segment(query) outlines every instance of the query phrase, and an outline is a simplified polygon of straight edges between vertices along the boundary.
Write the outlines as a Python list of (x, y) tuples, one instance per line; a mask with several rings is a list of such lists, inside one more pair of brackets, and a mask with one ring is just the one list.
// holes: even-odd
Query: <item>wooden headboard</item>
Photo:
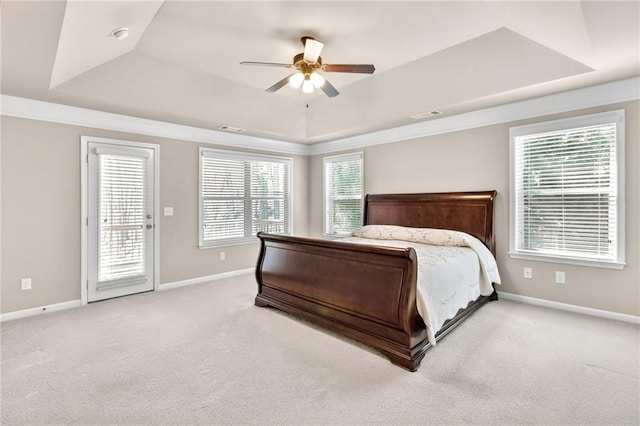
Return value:
[(420, 228), (432, 228), (462, 231), (474, 236), (480, 240), (495, 254), (495, 246), (493, 228), (493, 206), (497, 191), (435, 193), (409, 194), (370, 194), (365, 197), (364, 225), (395, 225)]

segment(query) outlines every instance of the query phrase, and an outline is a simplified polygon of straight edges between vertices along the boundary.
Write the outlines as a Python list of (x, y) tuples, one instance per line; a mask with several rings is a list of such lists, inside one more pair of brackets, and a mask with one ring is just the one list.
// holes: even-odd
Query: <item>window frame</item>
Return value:
[[(204, 241), (204, 217), (203, 206), (204, 208), (202, 173), (203, 173), (203, 160), (206, 154), (220, 158), (230, 159), (244, 161), (262, 161), (285, 164), (289, 168), (288, 173), (288, 182), (285, 183), (288, 187), (288, 196), (284, 197), (287, 214), (284, 218), (288, 226), (288, 231), (282, 235), (293, 235), (293, 179), (294, 169), (292, 157), (285, 157), (229, 150), (214, 149), (200, 146), (199, 150), (198, 199), (199, 197), (198, 217), (199, 238), (198, 247), (201, 249), (216, 248), (228, 246), (251, 244), (258, 242), (255, 235), (222, 239), (214, 241)], [(245, 204), (245, 215), (247, 214)], [(245, 186), (248, 184), (245, 179)]]
[(323, 172), (323, 214), (322, 218), (323, 226), (323, 238), (335, 239), (344, 238), (349, 235), (339, 235), (335, 233), (329, 233), (327, 227), (327, 210), (328, 186), (326, 170), (326, 165), (330, 162), (351, 161), (355, 159), (360, 160), (360, 183), (361, 187), (360, 200), (360, 207), (361, 221), (363, 220), (364, 214), (363, 210), (364, 206), (365, 193), (364, 184), (364, 176), (365, 170), (364, 155), (364, 151), (360, 151), (323, 157), (322, 174)]
[[(563, 119), (512, 127), (509, 132), (510, 141), (509, 164), (509, 249), (508, 253), (511, 258), (540, 261), (615, 269), (623, 269), (625, 265), (625, 135), (625, 110), (614, 110), (605, 112), (579, 116)], [(616, 124), (615, 154), (617, 169), (610, 172), (616, 175), (617, 184), (616, 205), (616, 259), (612, 260), (558, 255), (549, 253), (539, 254), (521, 251), (517, 246), (516, 212), (517, 208), (516, 187), (516, 172), (515, 167), (518, 138), (539, 134), (567, 131), (579, 128), (607, 124)]]

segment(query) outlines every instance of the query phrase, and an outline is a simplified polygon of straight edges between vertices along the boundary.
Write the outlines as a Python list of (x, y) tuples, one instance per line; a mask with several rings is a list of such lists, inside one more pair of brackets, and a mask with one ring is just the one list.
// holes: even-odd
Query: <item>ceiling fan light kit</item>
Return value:
[(292, 87), (296, 88), (300, 88), (302, 85), (305, 78), (304, 79), (304, 74), (303, 74), (299, 72), (294, 74), (289, 77), (289, 83)]
[(317, 88), (321, 88), (324, 84), (326, 80), (325, 79), (322, 75), (316, 72), (312, 72), (310, 76), (310, 79), (313, 84), (313, 86)]
[(324, 44), (310, 37), (306, 36), (301, 38), (305, 51), (294, 56), (292, 64), (243, 61), (240, 65), (250, 65), (271, 66), (289, 68), (294, 68), (298, 71), (293, 73), (266, 89), (267, 92), (274, 92), (288, 84), (295, 88), (302, 88), (302, 92), (308, 94), (313, 92), (315, 88), (321, 89), (328, 97), (334, 97), (339, 94), (338, 90), (319, 73), (320, 70), (326, 72), (358, 73), (373, 74), (376, 68), (370, 64), (323, 64), (320, 55)]
[(302, 91), (305, 93), (312, 93), (314, 90), (314, 86), (309, 76), (307, 74), (304, 79), (304, 81), (302, 85)]

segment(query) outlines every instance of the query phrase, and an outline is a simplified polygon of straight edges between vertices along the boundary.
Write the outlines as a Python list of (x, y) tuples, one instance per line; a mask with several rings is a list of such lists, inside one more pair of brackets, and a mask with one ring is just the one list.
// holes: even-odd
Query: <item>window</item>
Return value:
[(146, 231), (145, 227), (147, 220), (145, 216), (147, 200), (148, 173), (146, 172), (148, 157), (143, 155), (139, 157), (134, 153), (105, 153), (105, 148), (96, 148), (98, 171), (98, 197), (99, 202), (97, 218), (98, 232), (98, 283), (146, 275), (145, 251)]
[(251, 242), (255, 241), (254, 237), (259, 231), (287, 234), (291, 233), (290, 216), (291, 209), (290, 196), (292, 159), (283, 158), (200, 148), (200, 247), (217, 246)]
[(624, 111), (620, 110), (556, 121), (516, 127), (510, 130), (511, 147), (510, 168), (510, 256), (515, 257), (622, 269), (624, 262)]
[(362, 225), (363, 198), (363, 155), (361, 152), (344, 155), (328, 157), (324, 157), (324, 234), (328, 236), (346, 236), (351, 232)]

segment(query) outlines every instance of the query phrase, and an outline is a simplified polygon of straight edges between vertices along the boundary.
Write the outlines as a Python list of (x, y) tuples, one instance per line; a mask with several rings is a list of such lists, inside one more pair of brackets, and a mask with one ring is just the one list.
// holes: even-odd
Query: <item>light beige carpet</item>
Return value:
[(1, 425), (44, 424), (347, 424), (568, 424), (637, 425), (640, 421), (640, 330), (639, 326), (503, 301), (488, 303), (428, 353), (416, 374), (402, 370), (371, 350), (272, 309), (253, 307), (256, 285), (251, 274), (205, 284), (111, 300), (76, 309), (2, 323), (2, 377)]

